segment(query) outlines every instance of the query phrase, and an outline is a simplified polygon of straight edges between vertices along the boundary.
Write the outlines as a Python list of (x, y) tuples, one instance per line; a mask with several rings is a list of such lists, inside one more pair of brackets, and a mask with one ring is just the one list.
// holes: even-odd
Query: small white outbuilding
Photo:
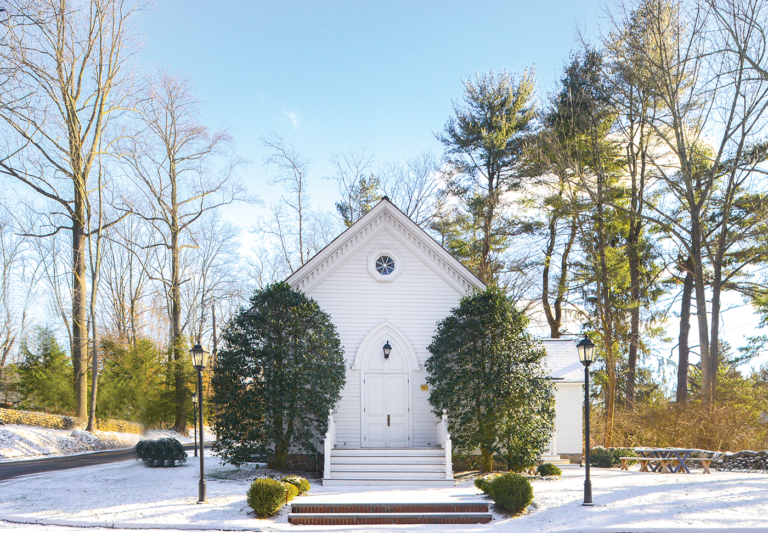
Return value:
[[(399, 484), (430, 485), (453, 484), (450, 442), (445, 414), (441, 420), (432, 414), (424, 364), (430, 354), (427, 350), (440, 320), (444, 319), (466, 294), (484, 287), (483, 283), (385, 197), (370, 211), (286, 280), (293, 286), (318, 302), (337, 327), (346, 358), (346, 383), (340, 400), (329, 420), (329, 430), (325, 438), (324, 484)], [(582, 450), (582, 412), (583, 374), (574, 342), (569, 340), (545, 340), (548, 370), (557, 387), (556, 427), (549, 454), (580, 454)]]

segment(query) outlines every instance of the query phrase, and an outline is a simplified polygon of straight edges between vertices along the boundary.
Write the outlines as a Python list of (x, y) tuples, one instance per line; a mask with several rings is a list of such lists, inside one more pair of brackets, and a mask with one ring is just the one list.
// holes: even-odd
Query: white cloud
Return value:
[(296, 129), (297, 129), (299, 124), (298, 115), (296, 111), (290, 110), (283, 108), (283, 112), (282, 110), (283, 115), (287, 117), (291, 122), (295, 130)]

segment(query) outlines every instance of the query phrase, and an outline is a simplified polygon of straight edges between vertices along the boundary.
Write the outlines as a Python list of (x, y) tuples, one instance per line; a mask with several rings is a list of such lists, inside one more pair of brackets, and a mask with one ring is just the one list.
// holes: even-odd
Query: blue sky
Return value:
[[(577, 28), (590, 38), (598, 32), (604, 2), (592, 0), (521, 2), (504, 1), (242, 1), (161, 0), (137, 20), (144, 42), (139, 58), (143, 68), (165, 68), (190, 77), (203, 103), (202, 119), (210, 128), (227, 127), (237, 142), (238, 152), (252, 162), (242, 174), (249, 189), (267, 201), (274, 200), (281, 189), (266, 184), (271, 174), (260, 164), (264, 153), (258, 137), (275, 131), (312, 160), (309, 189), (315, 206), (332, 212), (336, 195), (335, 186), (320, 179), (333, 171), (327, 161), (332, 153), (366, 150), (380, 162), (409, 158), (426, 149), (440, 155), (442, 148), (434, 137), (452, 113), (452, 101), (462, 98), (462, 78), (472, 77), (476, 71), (536, 68), (540, 98), (553, 89), (571, 52), (577, 47)], [(744, 336), (754, 335), (757, 319), (747, 310), (730, 311), (722, 335), (736, 346), (742, 345)], [(231, 208), (226, 216), (245, 228), (258, 217), (258, 208)], [(669, 324), (669, 335), (676, 338), (677, 323)]]
[(601, 11), (600, 2), (589, 0), (569, 2), (434, 1), (216, 2), (164, 0), (142, 14), (138, 24), (144, 38), (141, 63), (189, 75), (204, 103), (203, 121), (211, 127), (227, 126), (237, 141), (239, 152), (254, 163), (244, 174), (250, 187), (268, 198), (275, 193), (264, 187), (268, 175), (260, 162), (263, 154), (258, 138), (275, 131), (313, 160), (315, 204), (332, 210), (334, 190), (319, 179), (330, 173), (329, 154), (366, 148), (379, 162), (412, 157), (426, 148), (440, 154), (442, 149), (432, 133), (441, 130), (452, 112), (451, 101), (462, 97), (462, 80), (478, 71), (506, 69), (516, 71), (535, 66), (542, 92), (550, 91), (575, 43), (576, 26), (594, 31)]

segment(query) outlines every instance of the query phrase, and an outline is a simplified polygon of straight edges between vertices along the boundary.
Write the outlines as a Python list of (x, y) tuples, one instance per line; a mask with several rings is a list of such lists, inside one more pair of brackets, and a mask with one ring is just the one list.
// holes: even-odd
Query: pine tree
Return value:
[(52, 331), (46, 328), (37, 328), (34, 350), (26, 339), (23, 343), (21, 349), (24, 360), (18, 367), (20, 378), (19, 389), (22, 400), (20, 406), (31, 409), (37, 409), (62, 413), (74, 411), (75, 399), (71, 384), (73, 379), (73, 368), (70, 360), (64, 351), (60, 348)]

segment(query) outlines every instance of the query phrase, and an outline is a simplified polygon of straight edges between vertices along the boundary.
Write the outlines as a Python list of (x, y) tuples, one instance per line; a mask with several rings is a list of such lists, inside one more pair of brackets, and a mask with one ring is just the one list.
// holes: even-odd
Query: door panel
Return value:
[(366, 405), (368, 433), (368, 441), (367, 446), (374, 447), (385, 447), (387, 438), (387, 400), (386, 396), (387, 390), (386, 375), (382, 374), (376, 375), (366, 375)]
[(387, 444), (388, 447), (406, 447), (408, 443), (408, 384), (407, 375), (403, 374), (393, 374), (387, 376), (387, 389), (389, 425), (388, 427)]
[(364, 446), (373, 447), (387, 447), (400, 448), (409, 446), (409, 402), (408, 379), (407, 374), (365, 374), (365, 401), (367, 432), (367, 438), (364, 442)]

